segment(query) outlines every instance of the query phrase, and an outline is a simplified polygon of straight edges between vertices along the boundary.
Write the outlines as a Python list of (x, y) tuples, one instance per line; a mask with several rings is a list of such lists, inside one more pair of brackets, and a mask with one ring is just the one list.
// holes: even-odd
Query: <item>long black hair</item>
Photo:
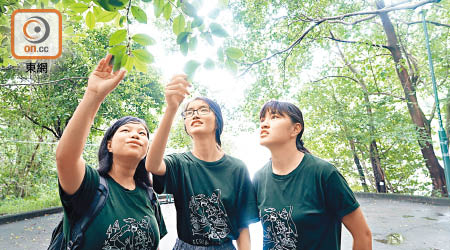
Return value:
[[(196, 100), (200, 100), (206, 102), (211, 110), (214, 114), (216, 119), (215, 120), (216, 125), (215, 134), (216, 143), (220, 146), (221, 146), (221, 141), (220, 137), (223, 131), (223, 128), (224, 124), (221, 109), (219, 105), (214, 101), (208, 98), (204, 97), (196, 97), (196, 98), (186, 104), (184, 112), (185, 111), (186, 111), (190, 103)], [(186, 132), (187, 133), (186, 127), (184, 127)]]
[[(129, 116), (125, 116), (116, 121), (113, 125), (109, 127), (105, 133), (100, 145), (98, 153), (99, 166), (98, 171), (101, 176), (106, 176), (111, 169), (113, 161), (113, 153), (109, 151), (107, 147), (109, 139), (110, 141), (120, 126), (130, 123), (138, 123), (143, 124), (145, 128), (147, 133), (147, 138), (149, 138), (149, 132), (146, 124), (144, 120), (135, 117)], [(149, 174), (145, 167), (146, 156), (138, 163), (138, 165), (134, 175), (134, 179), (136, 184), (144, 188), (152, 186), (150, 181)]]
[(304, 143), (301, 138), (303, 134), (304, 130), (304, 125), (303, 116), (301, 110), (295, 105), (291, 103), (273, 100), (264, 104), (260, 112), (260, 119), (265, 117), (266, 113), (269, 112), (272, 114), (277, 114), (283, 116), (287, 115), (291, 119), (292, 123), (300, 123), (302, 128), (300, 132), (296, 138), (296, 147), (300, 152), (307, 153), (311, 153), (304, 147)]

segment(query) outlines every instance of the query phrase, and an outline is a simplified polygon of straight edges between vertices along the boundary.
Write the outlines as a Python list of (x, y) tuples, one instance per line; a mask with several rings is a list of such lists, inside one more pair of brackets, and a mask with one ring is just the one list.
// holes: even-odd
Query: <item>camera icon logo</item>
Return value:
[(13, 57), (20, 59), (56, 59), (62, 54), (62, 17), (60, 12), (55, 9), (20, 9), (13, 12), (11, 19), (11, 49)]

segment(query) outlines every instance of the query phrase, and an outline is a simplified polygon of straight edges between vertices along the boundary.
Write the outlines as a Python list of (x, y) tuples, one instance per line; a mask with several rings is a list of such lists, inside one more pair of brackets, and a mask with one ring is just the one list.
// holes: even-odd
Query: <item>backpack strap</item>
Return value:
[(161, 221), (161, 213), (159, 204), (157, 196), (154, 192), (152, 187), (147, 187), (147, 193), (151, 203), (152, 207), (154, 211), (155, 217), (157, 221), (158, 225), (160, 225)]
[(109, 195), (109, 190), (107, 181), (104, 176), (99, 176), (99, 186), (89, 207), (85, 214), (71, 227), (70, 231), (71, 239), (68, 243), (68, 249), (77, 249), (81, 247), (82, 243), (84, 234), (86, 230), (89, 225), (98, 214), (104, 206)]

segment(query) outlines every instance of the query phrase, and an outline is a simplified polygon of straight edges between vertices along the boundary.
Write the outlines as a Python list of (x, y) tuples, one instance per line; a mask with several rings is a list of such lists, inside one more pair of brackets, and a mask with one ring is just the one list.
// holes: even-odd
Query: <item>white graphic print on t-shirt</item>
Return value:
[(112, 225), (110, 224), (108, 228), (106, 233), (107, 237), (103, 245), (102, 250), (113, 249), (148, 249), (155, 244), (155, 234), (151, 227), (150, 220), (150, 216), (146, 216), (140, 221), (136, 221), (136, 219), (132, 218), (123, 219), (124, 224), (119, 222), (117, 219)]
[(216, 245), (210, 243), (214, 242), (220, 244), (222, 239), (225, 239), (230, 232), (230, 227), (227, 215), (223, 204), (221, 200), (221, 193), (219, 189), (216, 189), (209, 197), (204, 194), (200, 194), (191, 197), (189, 204), (190, 212), (190, 218), (192, 227), (193, 239), (193, 243), (197, 245)]
[(264, 208), (262, 212), (260, 209), (260, 218), (263, 226), (264, 234), (264, 249), (275, 250), (289, 250), (296, 249), (298, 239), (298, 235), (296, 227), (292, 219), (292, 214), (293, 206), (288, 206), (290, 207), (284, 208), (280, 211), (274, 208)]

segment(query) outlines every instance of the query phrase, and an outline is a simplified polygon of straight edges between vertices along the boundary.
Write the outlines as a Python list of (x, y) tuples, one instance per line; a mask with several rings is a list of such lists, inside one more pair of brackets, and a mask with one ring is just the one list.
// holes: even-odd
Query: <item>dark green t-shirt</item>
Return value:
[(341, 218), (360, 207), (353, 193), (343, 177), (333, 165), (310, 154), (305, 154), (303, 159), (297, 168), (287, 175), (277, 175), (273, 173), (271, 161), (255, 174), (254, 183), (257, 195), (257, 202), (264, 234), (264, 250), (280, 249), (315, 250), (329, 250), (340, 249), (341, 235)]
[[(164, 222), (162, 218), (159, 226), (155, 217), (155, 213), (152, 206), (146, 190), (138, 186), (133, 190), (127, 190), (108, 176), (106, 179), (108, 183), (109, 195), (105, 205), (96, 217), (88, 227), (84, 236), (84, 243), (82, 249), (157, 249), (160, 239), (167, 233)], [(66, 195), (60, 186), (60, 195), (63, 206), (66, 221), (72, 222), (78, 218), (87, 210), (93, 198), (93, 195), (99, 184), (99, 174), (97, 170), (90, 167), (86, 166), (85, 176), (80, 187), (74, 195)], [(69, 224), (65, 223), (66, 231)]]
[(216, 162), (206, 162), (197, 158), (190, 152), (178, 154), (172, 154), (165, 157), (166, 171), (164, 176), (153, 176), (155, 191), (159, 193), (164, 192), (173, 194), (177, 213), (177, 227), (178, 237), (189, 244), (206, 246), (219, 245), (239, 237), (239, 229), (246, 227), (251, 223), (258, 221), (258, 214), (255, 197), (255, 193), (245, 164), (239, 159), (226, 155)]

